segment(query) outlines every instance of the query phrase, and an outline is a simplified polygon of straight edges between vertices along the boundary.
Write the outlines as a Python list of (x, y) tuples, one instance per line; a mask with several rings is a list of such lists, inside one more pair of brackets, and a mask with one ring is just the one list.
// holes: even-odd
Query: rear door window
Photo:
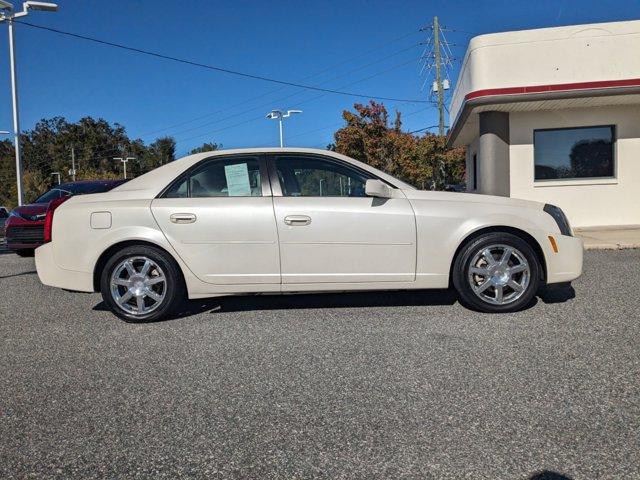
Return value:
[(171, 185), (164, 195), (165, 198), (177, 198), (234, 197), (262, 196), (262, 178), (258, 157), (247, 156), (224, 159), (213, 159), (198, 167), (185, 177)]

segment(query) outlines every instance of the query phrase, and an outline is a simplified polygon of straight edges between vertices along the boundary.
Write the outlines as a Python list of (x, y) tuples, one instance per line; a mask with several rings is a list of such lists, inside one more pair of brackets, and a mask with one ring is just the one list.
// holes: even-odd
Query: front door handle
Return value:
[(196, 216), (195, 214), (185, 213), (175, 213), (177, 214), (172, 214), (170, 217), (170, 221), (173, 223), (179, 224), (183, 224), (194, 223), (196, 220)]
[(289, 215), (284, 218), (285, 224), (291, 226), (305, 226), (311, 224), (311, 219), (309, 216), (301, 215)]

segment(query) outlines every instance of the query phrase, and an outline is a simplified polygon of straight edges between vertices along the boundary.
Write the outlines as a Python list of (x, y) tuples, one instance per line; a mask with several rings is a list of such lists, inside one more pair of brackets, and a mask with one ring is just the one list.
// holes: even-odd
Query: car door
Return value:
[(260, 155), (245, 155), (216, 156), (199, 163), (171, 184), (161, 196), (152, 202), (152, 210), (154, 217), (170, 243), (192, 272), (203, 281), (223, 285), (254, 284), (280, 284), (279, 250), (269, 182), (264, 157)]
[(269, 156), (269, 166), (274, 193), (273, 202), (279, 238), (283, 290), (289, 284), (400, 282), (414, 282), (416, 266), (416, 229), (413, 208), (399, 189), (393, 189), (394, 198), (384, 199), (365, 196), (365, 181), (375, 176), (348, 163), (327, 156), (300, 154), (274, 154)]

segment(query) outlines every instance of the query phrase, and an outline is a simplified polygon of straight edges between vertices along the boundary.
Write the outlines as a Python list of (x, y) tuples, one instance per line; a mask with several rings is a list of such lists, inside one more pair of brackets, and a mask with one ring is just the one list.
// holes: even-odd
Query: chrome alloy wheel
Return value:
[(485, 247), (474, 255), (469, 265), (468, 276), (468, 281), (474, 294), (485, 302), (497, 305), (504, 305), (514, 302), (524, 294), (529, 284), (531, 276), (531, 270), (525, 256), (518, 250), (511, 246), (500, 244)]
[(125, 259), (115, 267), (110, 279), (111, 296), (118, 306), (128, 313), (138, 316), (145, 315), (153, 311), (161, 305), (167, 292), (167, 282), (164, 273), (158, 264), (145, 256), (136, 256)]

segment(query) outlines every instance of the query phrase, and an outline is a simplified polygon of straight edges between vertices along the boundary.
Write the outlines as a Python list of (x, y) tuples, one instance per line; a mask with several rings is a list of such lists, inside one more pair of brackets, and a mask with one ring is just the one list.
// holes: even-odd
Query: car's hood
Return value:
[(434, 201), (453, 202), (459, 202), (479, 204), (509, 206), (540, 210), (544, 207), (544, 203), (508, 197), (469, 193), (416, 190), (403, 190), (403, 192), (409, 200), (419, 200), (421, 199)]
[(24, 205), (14, 208), (12, 212), (15, 215), (17, 215), (24, 219), (34, 221), (43, 219), (47, 209), (48, 204), (44, 203), (45, 204), (32, 204)]

